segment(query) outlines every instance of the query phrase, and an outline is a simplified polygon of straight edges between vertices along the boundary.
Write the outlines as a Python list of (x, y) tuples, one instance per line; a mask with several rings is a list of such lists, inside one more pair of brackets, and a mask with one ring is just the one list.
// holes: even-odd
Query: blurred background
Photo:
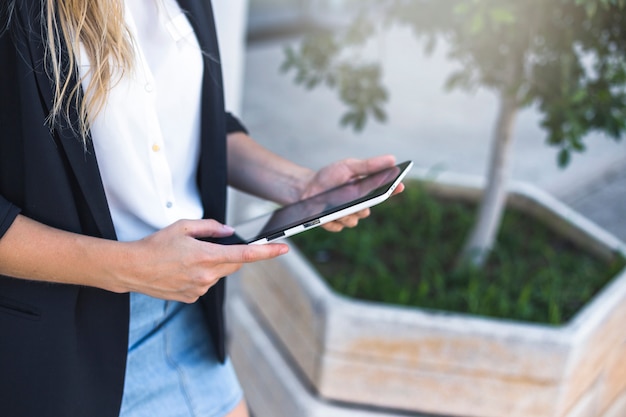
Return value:
[[(306, 166), (318, 168), (340, 158), (353, 157), (363, 158), (385, 153), (394, 154), (398, 160), (412, 159), (418, 173), (434, 176), (450, 173), (481, 179), (487, 176), (490, 152), (501, 103), (494, 89), (478, 87), (469, 92), (461, 90), (446, 91), (445, 85), (451, 73), (460, 70), (459, 60), (449, 59), (450, 45), (440, 41), (432, 53), (425, 53), (424, 44), (408, 25), (392, 25), (368, 38), (358, 59), (380, 62), (380, 81), (388, 92), (384, 107), (387, 118), (383, 123), (370, 116), (362, 130), (358, 131), (339, 123), (348, 110), (335, 89), (326, 88), (323, 83), (312, 90), (293, 82), (297, 72), (280, 70), (288, 59), (288, 50), (297, 51), (312, 30), (341, 27), (352, 20), (356, 9), (364, 4), (393, 3), (373, 0), (213, 0), (220, 36), (228, 109), (239, 115), (254, 138), (273, 151)], [(299, 415), (348, 416), (338, 411), (332, 401), (316, 402), (309, 386), (301, 387), (302, 374), (293, 372), (294, 358), (284, 354), (287, 339), (268, 330), (270, 322), (282, 328), (298, 327), (293, 339), (315, 348), (317, 344), (302, 336), (310, 328), (300, 322), (300, 315), (309, 312), (293, 286), (283, 284), (290, 278), (280, 267), (262, 265), (249, 273), (254, 276), (231, 282), (244, 289), (241, 300), (236, 296), (230, 306), (235, 339), (233, 356), (256, 416)], [(584, 134), (586, 150), (573, 153), (566, 168), (559, 167), (559, 148), (546, 143), (547, 133), (540, 124), (544, 114), (535, 104), (518, 111), (513, 126), (513, 146), (510, 163), (510, 180), (527, 182), (549, 193), (620, 239), (626, 242), (626, 142), (595, 132)], [(594, 380), (589, 391), (568, 416), (623, 416), (626, 409), (623, 371), (608, 372), (603, 368), (599, 373), (619, 385), (618, 406), (612, 407), (612, 414), (597, 414), (595, 391), (605, 394), (605, 383)], [(598, 338), (584, 346), (601, 358), (611, 358), (622, 364), (626, 350), (622, 330), (606, 331), (601, 326)], [(243, 212), (266, 211), (264, 203), (234, 192), (234, 220)], [(267, 305), (270, 312), (281, 303), (294, 308), (272, 320), (261, 313)], [(265, 412), (276, 402), (303, 409), (283, 413)], [(551, 4), (543, 0), (507, 3), (510, 7)], [(262, 291), (273, 278), (280, 283), (281, 291)], [(315, 300), (311, 315), (323, 315), (325, 309)], [(388, 415), (373, 409), (364, 409), (359, 416)], [(619, 330), (625, 313), (623, 307), (618, 318), (610, 322)], [(608, 335), (614, 336), (616, 350), (601, 350), (610, 343)], [(498, 1), (468, 2), (497, 8)], [(582, 358), (597, 358), (586, 351), (575, 351)], [(449, 340), (443, 342), (450, 352), (456, 352)], [(517, 334), (503, 336), (504, 341), (516, 340)], [(596, 0), (576, 0), (576, 4), (592, 3)], [(519, 354), (533, 358), (531, 350)], [(557, 401), (550, 397), (546, 401), (553, 406)], [(403, 0), (392, 0), (398, 3), (412, 4)], [(507, 20), (505, 13), (495, 17)], [(415, 0), (413, 4), (429, 3)]]
[[(243, 46), (238, 67), (226, 66), (226, 79), (236, 79), (227, 90), (230, 109), (239, 114), (254, 137), (269, 148), (297, 162), (316, 168), (336, 159), (346, 157), (365, 157), (383, 153), (393, 153), (400, 159), (413, 159), (419, 168), (434, 173), (447, 171), (478, 176), (485, 175), (498, 107), (497, 96), (491, 91), (481, 88), (471, 93), (457, 90), (450, 92), (444, 90), (446, 79), (459, 65), (446, 57), (446, 45), (440, 44), (429, 56), (407, 27), (394, 27), (374, 37), (367, 53), (382, 63), (382, 80), (390, 95), (385, 107), (389, 119), (382, 124), (371, 119), (360, 133), (339, 125), (339, 121), (345, 109), (334, 91), (323, 88), (308, 90), (293, 83), (294, 74), (281, 72), (287, 46), (297, 47), (306, 29), (340, 22), (350, 15), (350, 0), (250, 0), (235, 8), (236, 2), (216, 2), (216, 13), (222, 32), (229, 29), (232, 41), (233, 20), (244, 26), (240, 41)], [(598, 132), (585, 136), (586, 150), (573, 156), (569, 166), (560, 169), (557, 163), (557, 149), (546, 144), (546, 133), (539, 127), (539, 113), (535, 107), (522, 108), (515, 124), (511, 179), (531, 182), (568, 204), (622, 239), (626, 239), (626, 222), (622, 215), (626, 207), (626, 142), (611, 140)], [(236, 53), (235, 48), (222, 46), (223, 60)], [(236, 16), (227, 21), (219, 18), (226, 13)]]

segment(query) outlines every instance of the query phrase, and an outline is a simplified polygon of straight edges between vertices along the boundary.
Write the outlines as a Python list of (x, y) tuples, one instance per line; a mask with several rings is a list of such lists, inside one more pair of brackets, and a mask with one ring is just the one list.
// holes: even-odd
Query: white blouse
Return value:
[[(134, 40), (135, 56), (133, 71), (122, 78), (111, 90), (104, 109), (92, 123), (91, 132), (101, 175), (118, 239), (125, 241), (139, 239), (182, 218), (200, 218), (203, 213), (196, 177), (200, 148), (200, 115), (203, 68), (202, 54), (193, 30), (175, 0), (126, 0), (125, 19)], [(242, 393), (231, 363), (220, 364), (212, 349), (212, 343), (199, 306), (161, 300), (137, 293), (131, 293), (128, 353), (121, 416), (130, 417), (149, 415), (224, 415), (242, 399)], [(89, 64), (84, 51), (80, 51), (80, 76), (89, 76)]]
[[(135, 55), (132, 71), (119, 80), (110, 91), (105, 107), (92, 123), (91, 132), (96, 155), (118, 240), (126, 241), (139, 239), (180, 219), (201, 218), (203, 213), (196, 177), (199, 156), (200, 104), (203, 67), (201, 51), (191, 25), (175, 0), (126, 0), (125, 18), (133, 40)], [(84, 77), (83, 86), (89, 81), (89, 63), (85, 52), (80, 53), (80, 75)]]

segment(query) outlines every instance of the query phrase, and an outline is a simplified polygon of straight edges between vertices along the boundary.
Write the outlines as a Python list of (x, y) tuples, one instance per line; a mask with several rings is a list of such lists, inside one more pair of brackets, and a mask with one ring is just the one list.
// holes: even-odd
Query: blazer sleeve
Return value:
[(8, 201), (0, 195), (0, 239), (4, 235), (15, 219), (20, 212), (19, 208)]
[[(6, 77), (11, 77), (11, 73), (8, 69), (9, 67), (7, 53), (11, 48), (8, 31), (9, 19), (9, 13), (14, 6), (15, 1), (9, 0), (4, 5), (0, 5), (0, 71)], [(0, 238), (2, 238), (20, 212), (20, 208), (9, 201), (0, 193)], [(11, 116), (7, 114), (0, 114), (0, 131), (6, 132), (5, 120)], [(8, 100), (6, 92), (3, 95), (3, 99)], [(4, 106), (0, 106), (0, 112), (4, 112)]]
[(248, 132), (247, 130), (239, 120), (232, 114), (227, 112), (226, 115), (226, 129), (227, 133), (229, 133), (242, 132), (247, 134)]

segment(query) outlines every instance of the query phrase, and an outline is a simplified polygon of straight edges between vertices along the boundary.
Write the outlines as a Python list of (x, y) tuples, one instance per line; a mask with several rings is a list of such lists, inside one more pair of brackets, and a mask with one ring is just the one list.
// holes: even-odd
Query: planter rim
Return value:
[(503, 336), (508, 339), (538, 340), (564, 346), (569, 345), (574, 336), (571, 325), (553, 326), (543, 324), (479, 316), (463, 313), (424, 309), (417, 307), (395, 305), (372, 301), (361, 300), (342, 295), (336, 292), (328, 286), (315, 269), (292, 244), (289, 253), (281, 257), (287, 269), (299, 271), (297, 276), (299, 285), (303, 286), (313, 299), (313, 303), (328, 311), (329, 318), (338, 313), (344, 316), (365, 317), (370, 317), (378, 322), (388, 320), (396, 325), (401, 324), (409, 326), (416, 324), (423, 328), (442, 329), (460, 334), (481, 334), (487, 338), (499, 339)]
[[(433, 329), (444, 328), (459, 334), (480, 334), (490, 338), (522, 339), (526, 341), (539, 340), (559, 345), (569, 345), (574, 341), (587, 336), (616, 306), (626, 294), (626, 268), (621, 271), (567, 322), (557, 326), (546, 324), (474, 315), (467, 313), (452, 312), (389, 304), (352, 298), (335, 292), (323, 279), (316, 270), (293, 244), (287, 239), (291, 252), (282, 257), (286, 268), (294, 272), (293, 276), (301, 277), (298, 282), (312, 295), (315, 304), (329, 310), (337, 310), (347, 316), (372, 317), (379, 321), (383, 320), (387, 317), (394, 322), (409, 325), (414, 324)], [(540, 205), (548, 207), (560, 216), (570, 220), (577, 227), (611, 251), (626, 256), (626, 245), (617, 238), (574, 211), (558, 200), (531, 184), (523, 182), (511, 182), (508, 193), (522, 196)], [(476, 177), (445, 172), (437, 175), (437, 179), (427, 172), (412, 172), (410, 179), (427, 180), (437, 185), (469, 188), (479, 192), (484, 182), (480, 177)]]

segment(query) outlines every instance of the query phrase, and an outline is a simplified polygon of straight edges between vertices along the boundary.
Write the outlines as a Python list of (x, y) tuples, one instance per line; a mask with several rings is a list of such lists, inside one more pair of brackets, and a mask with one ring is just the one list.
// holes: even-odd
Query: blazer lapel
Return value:
[(178, 0), (180, 7), (188, 13), (188, 17), (204, 54), (204, 73), (202, 90), (201, 150), (200, 161), (198, 171), (198, 182), (204, 209), (204, 216), (225, 222), (226, 189), (227, 185), (225, 109), (223, 95), (223, 85), (218, 44), (214, 23), (214, 18), (210, 2), (206, 0)]
[[(198, 171), (198, 180), (204, 211), (204, 217), (212, 218), (222, 222), (225, 222), (225, 213), (227, 178), (226, 169), (226, 139), (225, 112), (222, 89), (223, 88), (217, 41), (210, 2), (206, 0), (178, 0), (182, 9), (188, 12), (189, 19), (204, 55), (204, 73), (202, 91), (201, 153)], [(226, 281), (222, 279), (199, 300), (203, 307), (218, 359), (224, 363), (226, 356), (225, 341), (225, 332), (223, 316), (223, 304)]]
[[(86, 202), (91, 212), (102, 237), (116, 239), (115, 231), (109, 210), (91, 138), (87, 138), (86, 147), (72, 126), (77, 126), (79, 118), (75, 106), (70, 107), (69, 121), (61, 120), (51, 133), (58, 146), (62, 148), (64, 152)], [(40, 31), (29, 27), (30, 32), (28, 37), (29, 41), (30, 60), (35, 74), (42, 103), (49, 115), (53, 101), (53, 89), (52, 82), (48, 76), (44, 67), (44, 43)], [(38, 21), (38, 19), (31, 17), (31, 21)], [(76, 78), (74, 73), (71, 78)]]
[[(116, 239), (116, 235), (98, 166), (91, 138), (87, 138), (86, 148), (80, 139), (74, 135), (73, 129), (63, 128), (59, 133), (60, 142), (64, 149), (80, 188), (102, 237), (109, 239)], [(75, 113), (72, 117), (76, 117)]]
[(212, 22), (213, 20), (212, 12), (210, 4), (204, 5), (205, 2), (209, 3), (209, 0), (178, 0), (179, 6), (188, 13), (188, 17), (194, 29), (194, 31), (202, 48), (206, 52), (208, 47), (211, 53), (215, 53), (217, 52), (210, 43), (216, 42), (216, 36), (212, 26), (207, 24), (208, 21)]

